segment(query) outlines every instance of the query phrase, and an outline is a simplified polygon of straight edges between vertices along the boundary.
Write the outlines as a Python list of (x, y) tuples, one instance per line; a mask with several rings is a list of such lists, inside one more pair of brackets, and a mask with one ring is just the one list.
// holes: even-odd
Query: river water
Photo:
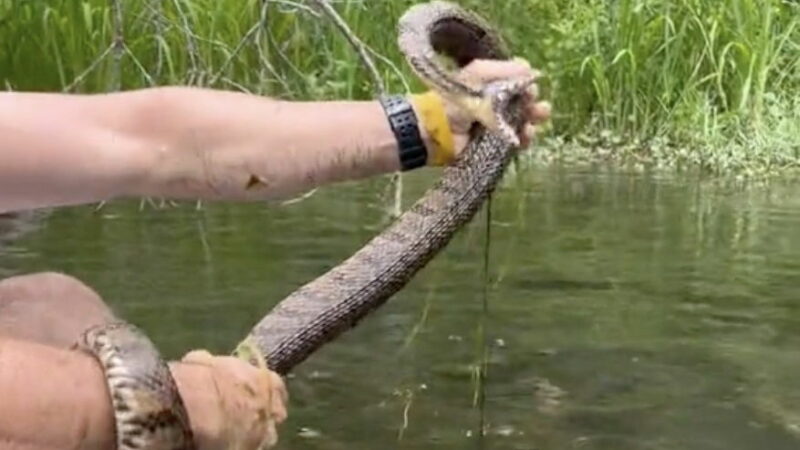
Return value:
[[(290, 419), (282, 428), (280, 449), (664, 449), (800, 449), (800, 217), (800, 184), (781, 182), (746, 188), (704, 181), (690, 175), (660, 176), (595, 169), (584, 171), (553, 168), (532, 170), (509, 180), (492, 200), (488, 273), (485, 269), (487, 213), (483, 212), (404, 290), (355, 329), (307, 360), (288, 380), (291, 393)], [(48, 269), (68, 272), (91, 284), (125, 317), (144, 328), (168, 356), (175, 357), (194, 347), (226, 352), (281, 298), (348, 256), (386, 225), (385, 179), (323, 188), (304, 200), (288, 205), (144, 205), (131, 201), (93, 207), (65, 208), (36, 220), (11, 242), (0, 242), (0, 276)], [(405, 206), (418, 197), (436, 175), (422, 172), (405, 177)], [(478, 384), (475, 370), (483, 359), (489, 362), (486, 380)], [(487, 433), (478, 440), (481, 422)]]

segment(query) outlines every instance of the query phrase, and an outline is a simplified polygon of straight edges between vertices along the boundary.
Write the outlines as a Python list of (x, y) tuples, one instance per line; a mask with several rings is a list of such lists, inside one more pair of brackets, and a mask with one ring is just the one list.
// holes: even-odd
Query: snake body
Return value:
[(263, 358), (270, 369), (284, 375), (320, 347), (354, 326), (371, 311), (380, 306), (399, 290), (445, 246), (462, 226), (469, 222), (496, 187), (513, 155), (516, 136), (513, 132), (524, 122), (516, 101), (527, 83), (498, 83), (479, 89), (462, 84), (434, 58), (437, 52), (450, 56), (459, 67), (475, 59), (505, 59), (509, 57), (499, 36), (479, 17), (453, 4), (437, 1), (413, 6), (400, 18), (398, 43), (413, 69), (427, 84), (442, 94), (472, 101), (488, 99), (500, 124), (506, 123), (506, 128), (494, 133), (479, 125), (465, 149), (454, 164), (444, 169), (442, 177), (419, 200), (384, 231), (375, 237), (356, 253), (328, 272), (298, 289), (283, 300), (253, 328), (243, 344)]
[[(431, 88), (468, 108), (481, 109), (498, 126), (493, 132), (479, 125), (466, 148), (454, 164), (446, 168), (440, 180), (390, 226), (344, 262), (289, 295), (258, 323), (239, 347), (239, 355), (284, 375), (319, 348), (356, 324), (371, 311), (380, 306), (399, 290), (445, 246), (462, 226), (469, 222), (495, 188), (511, 159), (517, 140), (515, 131), (524, 121), (517, 100), (531, 80), (491, 83), (487, 86), (476, 87), (463, 84), (437, 61), (436, 54), (449, 55), (460, 68), (475, 59), (505, 59), (509, 56), (498, 34), (481, 18), (447, 2), (436, 1), (412, 6), (401, 18), (398, 25), (398, 43), (412, 68)], [(88, 330), (81, 345), (96, 357), (105, 370), (116, 416), (118, 448), (122, 450), (145, 449), (188, 450), (194, 448), (188, 416), (168, 369), (149, 340), (131, 324), (115, 323)]]
[(133, 325), (122, 321), (94, 325), (83, 333), (77, 347), (95, 356), (104, 370), (115, 416), (116, 450), (194, 450), (195, 446), (188, 414), (168, 367), (156, 348), (143, 332)]

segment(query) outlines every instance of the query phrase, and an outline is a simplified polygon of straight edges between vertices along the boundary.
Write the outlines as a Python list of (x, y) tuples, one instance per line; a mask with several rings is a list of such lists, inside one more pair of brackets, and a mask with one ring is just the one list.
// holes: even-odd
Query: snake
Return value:
[(282, 300), (254, 326), (238, 347), (242, 355), (255, 364), (260, 359), (269, 369), (284, 375), (321, 347), (356, 325), (400, 290), (448, 244), (459, 230), (472, 219), (495, 189), (520, 145), (515, 132), (524, 125), (523, 95), (533, 82), (533, 77), (492, 82), (483, 86), (471, 86), (459, 80), (455, 71), (442, 62), (442, 57), (449, 58), (457, 70), (477, 59), (509, 60), (510, 56), (503, 38), (482, 17), (455, 4), (443, 1), (414, 4), (398, 20), (398, 46), (416, 75), (429, 87), (467, 109), (479, 120), (474, 127), (466, 147), (452, 164), (444, 168), (440, 178), (409, 208), (384, 230), (339, 265), (299, 288)]
[(91, 327), (84, 331), (74, 347), (95, 357), (100, 364), (104, 372), (114, 414), (116, 450), (192, 450), (196, 449), (189, 416), (169, 367), (156, 347), (143, 331), (131, 323), (115, 318), (114, 319)]
[[(233, 353), (259, 367), (285, 375), (314, 352), (357, 324), (401, 289), (447, 245), (458, 231), (473, 218), (496, 188), (519, 145), (516, 132), (525, 122), (521, 100), (534, 78), (495, 81), (481, 86), (472, 86), (460, 80), (441, 60), (441, 56), (449, 58), (458, 69), (477, 59), (510, 59), (504, 40), (482, 17), (446, 0), (411, 5), (398, 20), (398, 45), (415, 74), (429, 87), (471, 112), (476, 119), (469, 141), (454, 163), (445, 168), (439, 180), (416, 202), (385, 229), (339, 265), (299, 288), (281, 301), (257, 323)], [(195, 448), (188, 416), (167, 365), (161, 359), (156, 348), (137, 327), (120, 321), (92, 328), (82, 335), (81, 347), (94, 355), (104, 369), (115, 415), (118, 450), (163, 449), (187, 450)]]

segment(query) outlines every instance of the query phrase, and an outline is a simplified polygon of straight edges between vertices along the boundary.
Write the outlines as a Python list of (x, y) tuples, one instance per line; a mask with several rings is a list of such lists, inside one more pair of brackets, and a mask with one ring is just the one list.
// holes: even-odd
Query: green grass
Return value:
[[(555, 116), (537, 159), (573, 161), (611, 159), (668, 167), (695, 166), (715, 173), (764, 174), (798, 167), (800, 154), (800, 2), (785, 0), (528, 0), (497, 2), (466, 0), (458, 2), (481, 13), (500, 26), (515, 51), (546, 71), (545, 95), (554, 102)], [(8, 89), (92, 92), (169, 84), (203, 85), (295, 99), (368, 98), (375, 90), (350, 47), (333, 26), (305, 3), (271, 1), (265, 7), (257, 0), (122, 0), (124, 47), (111, 48), (115, 27), (112, 0), (0, 0), (0, 80)], [(420, 89), (421, 85), (412, 77), (395, 45), (394, 23), (412, 0), (342, 1), (334, 3), (354, 31), (379, 56), (377, 63), (391, 90)]]

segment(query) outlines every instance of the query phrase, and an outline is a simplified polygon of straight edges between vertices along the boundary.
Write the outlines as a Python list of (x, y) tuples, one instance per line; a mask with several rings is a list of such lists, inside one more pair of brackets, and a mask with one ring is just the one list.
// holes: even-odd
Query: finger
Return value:
[(531, 140), (529, 137), (527, 137), (525, 133), (522, 133), (519, 138), (520, 140), (520, 144), (519, 148), (521, 149), (525, 149), (530, 146)]
[(522, 126), (518, 131), (518, 136), (520, 140), (520, 148), (522, 149), (526, 148), (530, 145), (538, 131), (538, 129), (533, 125), (529, 123)]
[(478, 59), (473, 61), (463, 69), (463, 74), (470, 78), (476, 79), (485, 83), (498, 80), (511, 78), (528, 77), (533, 76), (535, 80), (540, 76), (539, 72), (531, 68), (530, 64), (526, 61), (520, 58), (509, 60), (496, 60)]
[(288, 392), (282, 379), (278, 375), (273, 372), (269, 372), (268, 374), (271, 392), (273, 394), (271, 397), (271, 407), (272, 417), (277, 423), (281, 423), (285, 421), (287, 417), (287, 413), (286, 406), (288, 402)]
[(534, 139), (539, 130), (535, 125), (529, 124), (525, 126), (525, 138), (530, 142)]
[(551, 115), (552, 107), (549, 101), (542, 101), (529, 104), (526, 112), (529, 121), (535, 124), (543, 122), (549, 120)]
[(534, 77), (534, 82), (530, 84), (526, 90), (525, 94), (527, 101), (531, 102), (539, 98), (539, 87), (536, 83)]
[(181, 362), (189, 364), (211, 365), (214, 357), (211, 353), (206, 350), (202, 349), (194, 350), (187, 353), (181, 360)]

